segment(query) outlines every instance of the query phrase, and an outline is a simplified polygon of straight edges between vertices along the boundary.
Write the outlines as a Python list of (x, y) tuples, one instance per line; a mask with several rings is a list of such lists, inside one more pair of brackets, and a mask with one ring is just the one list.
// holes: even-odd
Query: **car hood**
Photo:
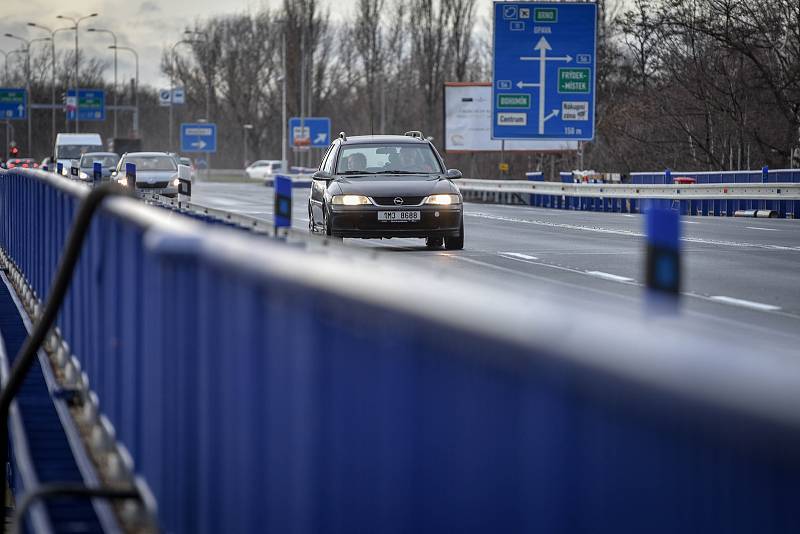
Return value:
[(438, 175), (373, 175), (368, 176), (352, 176), (336, 178), (333, 182), (334, 187), (339, 190), (332, 193), (336, 194), (360, 194), (370, 196), (425, 196), (440, 193), (457, 193), (458, 189), (452, 182)]
[(137, 171), (136, 176), (136, 182), (152, 183), (156, 182), (167, 181), (177, 176), (179, 171), (175, 170), (176, 171)]

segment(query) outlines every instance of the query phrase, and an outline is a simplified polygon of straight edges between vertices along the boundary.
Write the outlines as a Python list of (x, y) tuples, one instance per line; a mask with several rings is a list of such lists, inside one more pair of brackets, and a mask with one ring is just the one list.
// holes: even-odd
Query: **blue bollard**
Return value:
[(59, 175), (63, 175), (63, 164), (62, 162), (58, 162), (56, 168), (58, 176)]
[(283, 175), (276, 175), (274, 189), (274, 222), (277, 237), (278, 229), (291, 227), (292, 205), (292, 181), (290, 177)]
[(673, 313), (677, 310), (678, 298), (680, 294), (681, 280), (680, 235), (680, 213), (675, 210), (658, 207), (651, 203), (646, 209), (645, 217), (646, 233), (646, 260), (645, 268), (648, 305), (656, 305), (659, 312)]
[(93, 181), (95, 184), (100, 182), (102, 179), (102, 164), (99, 162), (94, 162), (93, 165)]
[(126, 174), (125, 174), (127, 182), (127, 186), (133, 190), (135, 190), (136, 186), (136, 165), (133, 163), (126, 163)]
[(766, 165), (762, 167), (762, 172), (761, 170), (762, 176), (761, 175), (762, 183), (768, 183), (769, 176), (769, 172), (768, 165), (767, 167)]

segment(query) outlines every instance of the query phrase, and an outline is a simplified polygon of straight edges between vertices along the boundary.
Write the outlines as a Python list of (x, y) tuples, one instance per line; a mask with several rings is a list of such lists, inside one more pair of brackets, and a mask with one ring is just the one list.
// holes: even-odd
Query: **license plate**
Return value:
[(420, 221), (420, 211), (396, 210), (391, 211), (378, 211), (378, 220), (381, 222), (416, 222)]

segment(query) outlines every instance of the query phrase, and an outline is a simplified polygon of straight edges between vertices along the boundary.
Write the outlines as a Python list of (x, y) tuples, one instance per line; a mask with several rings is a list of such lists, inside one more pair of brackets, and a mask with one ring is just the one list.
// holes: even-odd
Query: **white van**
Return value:
[(93, 152), (102, 152), (104, 149), (100, 135), (96, 133), (58, 133), (54, 149), (54, 155), (55, 165), (62, 163), (63, 167), (62, 174), (68, 175), (71, 167), (74, 163), (76, 167), (78, 161), (84, 153)]

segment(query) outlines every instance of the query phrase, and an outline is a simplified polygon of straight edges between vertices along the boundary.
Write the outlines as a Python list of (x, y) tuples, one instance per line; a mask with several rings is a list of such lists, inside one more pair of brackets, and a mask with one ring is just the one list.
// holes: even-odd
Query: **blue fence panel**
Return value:
[[(461, 306), (429, 301), (426, 310), (414, 311), (392, 304), (393, 284), (366, 271), (333, 270), (356, 288), (334, 287), (317, 264), (312, 270), (304, 253), (231, 230), (221, 230), (124, 201), (108, 207), (93, 225), (59, 324), (82, 362), (106, 413), (156, 495), (166, 532), (402, 532), (417, 531), (708, 532), (799, 531), (800, 424), (783, 424), (702, 400), (705, 390), (686, 396), (684, 386), (656, 388), (608, 363), (631, 365), (644, 353), (667, 366), (673, 353), (701, 363), (718, 350), (733, 361), (750, 354), (745, 349), (686, 336), (653, 344), (643, 323), (622, 334), (587, 320), (575, 339), (549, 331), (515, 338), (489, 332), (491, 302), (472, 305), (486, 314), (468, 322)], [(34, 174), (0, 174), (0, 244), (30, 278), (40, 295), (46, 295), (60, 249), (78, 202), (71, 194)], [(415, 288), (405, 287), (403, 298), (415, 297)], [(455, 304), (474, 302), (453, 293)], [(630, 359), (615, 359), (618, 351), (628, 351)]]

